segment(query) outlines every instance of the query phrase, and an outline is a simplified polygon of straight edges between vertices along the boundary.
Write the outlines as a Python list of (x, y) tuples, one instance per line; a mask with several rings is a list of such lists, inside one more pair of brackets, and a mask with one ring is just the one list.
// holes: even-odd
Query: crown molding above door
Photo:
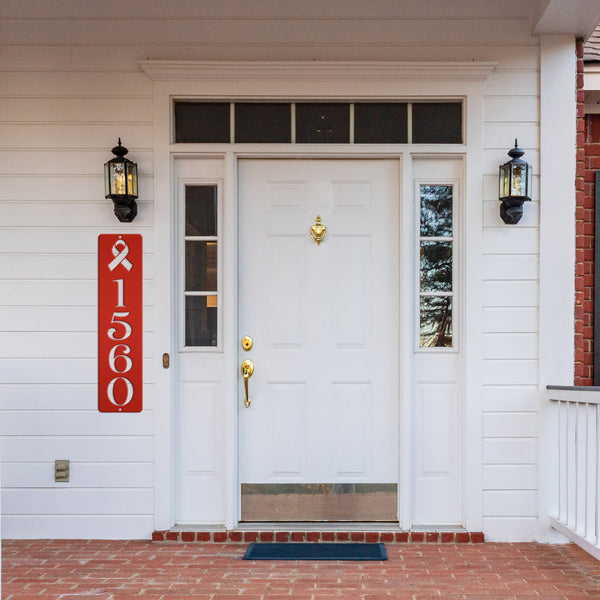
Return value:
[(302, 80), (342, 82), (371, 81), (409, 81), (464, 82), (484, 82), (497, 65), (497, 62), (445, 62), (441, 61), (389, 62), (289, 62), (277, 61), (271, 62), (239, 61), (233, 62), (162, 60), (147, 60), (137, 62), (151, 80), (164, 81), (199, 79), (203, 80), (243, 82), (261, 80)]

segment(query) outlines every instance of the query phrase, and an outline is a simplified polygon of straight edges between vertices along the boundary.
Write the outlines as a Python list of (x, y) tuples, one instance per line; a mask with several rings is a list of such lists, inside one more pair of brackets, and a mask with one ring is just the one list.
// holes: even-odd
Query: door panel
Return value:
[[(398, 162), (389, 160), (241, 160), (239, 173), (240, 207), (239, 291), (240, 295), (240, 336), (251, 335), (255, 344), (249, 352), (240, 349), (239, 363), (249, 358), (256, 368), (249, 382), (251, 406), (244, 408), (242, 384), (240, 388), (240, 476), (243, 484), (305, 484), (334, 495), (334, 489), (352, 491), (357, 483), (396, 484), (398, 480), (398, 197)], [(318, 214), (328, 229), (327, 237), (318, 245), (309, 234)], [(366, 519), (367, 514), (375, 515), (377, 510), (350, 507), (339, 519)], [(388, 489), (386, 519), (396, 519), (396, 512), (390, 517)], [(276, 501), (271, 512), (277, 513)]]

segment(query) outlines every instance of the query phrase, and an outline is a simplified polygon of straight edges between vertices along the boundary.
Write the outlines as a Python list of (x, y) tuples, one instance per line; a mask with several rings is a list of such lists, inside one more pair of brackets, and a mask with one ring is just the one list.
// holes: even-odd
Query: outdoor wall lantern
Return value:
[(137, 205), (135, 201), (138, 196), (138, 187), (137, 164), (124, 157), (128, 152), (127, 148), (121, 145), (121, 139), (119, 138), (118, 145), (111, 149), (115, 157), (104, 164), (105, 186), (105, 198), (110, 198), (114, 204), (114, 213), (120, 222), (131, 222), (137, 216)]
[(524, 155), (524, 151), (518, 147), (517, 141), (515, 138), (515, 146), (507, 153), (512, 159), (499, 167), (499, 199), (502, 203), (500, 207), (500, 215), (505, 224), (515, 224), (519, 222), (523, 214), (523, 205), (524, 201), (531, 201), (532, 173), (532, 166), (520, 158)]

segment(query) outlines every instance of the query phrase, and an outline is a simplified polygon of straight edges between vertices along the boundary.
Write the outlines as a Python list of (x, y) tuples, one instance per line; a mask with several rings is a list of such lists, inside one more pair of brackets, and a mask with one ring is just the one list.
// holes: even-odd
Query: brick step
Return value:
[(394, 543), (398, 544), (407, 543), (452, 543), (465, 544), (484, 543), (484, 536), (483, 532), (419, 531), (289, 531), (284, 530), (258, 531), (242, 530), (220, 531), (201, 531), (165, 530), (163, 531), (154, 531), (152, 535), (152, 541), (193, 542), (216, 543), (287, 542), (341, 542)]

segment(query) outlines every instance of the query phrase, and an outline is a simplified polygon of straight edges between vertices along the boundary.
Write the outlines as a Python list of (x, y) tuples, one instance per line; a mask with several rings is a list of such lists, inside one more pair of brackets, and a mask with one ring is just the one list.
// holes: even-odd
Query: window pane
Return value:
[(423, 296), (420, 300), (420, 347), (452, 347), (452, 300), (450, 296)]
[(185, 236), (217, 236), (217, 186), (186, 186), (185, 195)]
[(412, 126), (414, 143), (462, 143), (462, 105), (459, 103), (414, 103), (412, 106), (412, 115), (413, 119)]
[(452, 186), (440, 185), (420, 185), (420, 233), (421, 237), (451, 237), (453, 234), (452, 215), (452, 202), (453, 190)]
[(291, 104), (273, 103), (236, 103), (235, 108), (235, 141), (239, 143), (291, 143)]
[(217, 296), (187, 296), (185, 299), (185, 346), (217, 346)]
[(296, 143), (349, 143), (349, 117), (350, 113), (349, 104), (335, 103), (298, 103), (296, 107)]
[(230, 143), (230, 103), (179, 102), (175, 102), (175, 143)]
[(452, 242), (432, 242), (426, 241), (421, 243), (421, 250), (420, 254), (421, 260), (420, 281), (420, 286), (421, 292), (452, 292)]
[(407, 105), (403, 103), (357, 103), (354, 107), (354, 143), (407, 143)]
[(217, 242), (195, 241), (186, 241), (185, 246), (185, 291), (217, 291)]

